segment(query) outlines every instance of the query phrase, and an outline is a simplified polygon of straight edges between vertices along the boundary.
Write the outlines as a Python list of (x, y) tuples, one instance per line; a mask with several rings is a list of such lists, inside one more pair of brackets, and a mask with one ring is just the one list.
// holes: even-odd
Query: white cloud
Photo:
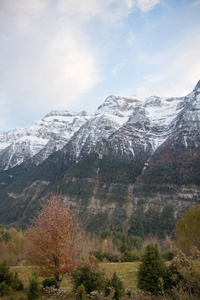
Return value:
[[(98, 22), (98, 29), (104, 28), (104, 32), (117, 28), (122, 25), (124, 20), (135, 8), (139, 8), (143, 12), (147, 12), (160, 2), (157, 0), (74, 0), (59, 0), (55, 1), (39, 0), (0, 0), (0, 49), (2, 53), (0, 75), (2, 79), (0, 89), (0, 93), (4, 95), (0, 100), (0, 104), (9, 119), (9, 111), (18, 109), (18, 112), (26, 110), (28, 114), (39, 111), (43, 111), (47, 112), (51, 109), (67, 109), (70, 104), (74, 103), (91, 91), (102, 80), (101, 67), (104, 57), (107, 53), (102, 54), (102, 50), (97, 48), (93, 41), (94, 36), (91, 36), (91, 27)], [(128, 44), (133, 44), (135, 38), (133, 32), (129, 32)], [(109, 52), (112, 47), (107, 46), (105, 51)], [(116, 74), (119, 69), (114, 69), (112, 74)]]
[(41, 0), (20, 0), (16, 1), (10, 0), (1, 0), (0, 7), (0, 21), (1, 27), (5, 30), (10, 34), (30, 34), (33, 26), (34, 28), (36, 24), (34, 24), (38, 17), (41, 17), (46, 9), (47, 9), (46, 2), (47, 1)]
[(112, 70), (112, 74), (115, 75), (118, 73), (118, 67), (117, 66)]
[(0, 119), (2, 124), (4, 124), (5, 128), (2, 129), (4, 130), (7, 128), (5, 127), (9, 125), (7, 121), (9, 118), (8, 109), (7, 104), (6, 97), (0, 89), (0, 105), (1, 103), (0, 110)]
[(199, 6), (200, 4), (200, 0), (197, 0), (193, 2), (192, 5), (193, 6)]
[(128, 38), (127, 41), (128, 45), (132, 46), (133, 45), (136, 43), (136, 37), (134, 33), (135, 32), (130, 31), (128, 34)]
[(143, 80), (150, 82), (158, 82), (162, 80), (163, 78), (163, 76), (156, 74), (158, 75), (152, 74), (151, 75), (147, 75), (143, 77)]
[(122, 95), (131, 96), (133, 92), (138, 97), (145, 97), (155, 95), (167, 97), (176, 96), (184, 96), (191, 92), (200, 78), (200, 35), (199, 37), (200, 26), (196, 26), (184, 33), (184, 36), (180, 37), (172, 47), (164, 51), (158, 52), (150, 53), (145, 49), (142, 50), (138, 59), (141, 69), (145, 64), (147, 69), (152, 71), (146, 71), (146, 75), (142, 75), (142, 78), (137, 79), (138, 75), (136, 74), (129, 86), (122, 88), (119, 94)]
[(194, 87), (195, 83), (200, 79), (200, 37), (198, 33), (200, 29), (200, 27), (198, 26), (192, 28), (185, 34), (184, 38), (180, 39), (175, 46), (161, 53), (156, 53), (156, 55), (151, 57), (151, 61), (152, 65), (156, 64), (160, 66), (159, 71), (155, 73), (149, 75), (144, 78), (144, 85), (146, 88), (145, 93), (145, 97), (149, 92), (149, 95), (156, 93), (161, 96), (181, 96), (185, 95), (190, 92)]
[(153, 7), (161, 2), (161, 0), (137, 0), (137, 5), (140, 10), (145, 13), (151, 10)]
[[(76, 18), (73, 20), (65, 15), (59, 15), (58, 9), (53, 10), (49, 7), (44, 7), (44, 1), (40, 0), (20, 0), (12, 5), (10, 4), (14, 1), (8, 0), (8, 2), (3, 2), (4, 6), (4, 18), (1, 22), (10, 41), (11, 60), (8, 64), (6, 69), (2, 70), (4, 81), (4, 88), (9, 82), (10, 88), (8, 97), (13, 95), (17, 90), (21, 92), (22, 97), (26, 97), (25, 102), (29, 101), (29, 108), (38, 109), (45, 107), (52, 107), (56, 106), (62, 108), (66, 107), (66, 100), (69, 105), (73, 101), (75, 101), (81, 96), (91, 90), (100, 79), (98, 62), (95, 56), (95, 52), (88, 41), (87, 34), (84, 29)], [(7, 23), (12, 16), (12, 26)], [(6, 41), (6, 34), (4, 33), (4, 38)], [(6, 90), (1, 91), (6, 94)], [(5, 52), (5, 59), (7, 55)]]

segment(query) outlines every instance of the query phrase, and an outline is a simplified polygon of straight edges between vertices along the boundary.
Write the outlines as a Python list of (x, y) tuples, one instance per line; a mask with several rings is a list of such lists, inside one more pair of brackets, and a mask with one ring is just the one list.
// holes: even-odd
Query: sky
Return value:
[(200, 78), (200, 0), (0, 0), (0, 132), (30, 125), (34, 121), (41, 119), (52, 110), (65, 110), (79, 112), (83, 110), (93, 114), (109, 95), (129, 97), (144, 97), (155, 95), (164, 97), (183, 96), (191, 92)]

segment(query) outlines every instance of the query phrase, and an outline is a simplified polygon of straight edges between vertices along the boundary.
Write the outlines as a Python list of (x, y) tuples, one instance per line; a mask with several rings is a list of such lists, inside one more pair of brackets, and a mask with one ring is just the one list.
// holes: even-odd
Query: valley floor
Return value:
[[(123, 299), (145, 300), (156, 299), (156, 300), (167, 299), (166, 297), (162, 296), (156, 297), (145, 294), (142, 292), (136, 292), (137, 288), (137, 283), (136, 276), (138, 268), (140, 262), (118, 263), (112, 263), (104, 262), (99, 265), (105, 272), (106, 277), (111, 278), (115, 271), (123, 283), (126, 289), (131, 289), (132, 293), (131, 297), (125, 296), (124, 295)], [(13, 299), (23, 300), (27, 299), (26, 292), (26, 287), (28, 286), (29, 280), (33, 273), (32, 267), (26, 266), (18, 266), (14, 267), (11, 267), (11, 271), (17, 271), (21, 280), (22, 280), (25, 287), (25, 291), (14, 292), (13, 294), (9, 294), (9, 296), (5, 296), (0, 299), (5, 300), (15, 300)], [(76, 296), (72, 292), (72, 287), (69, 276), (65, 276), (62, 282), (59, 293), (52, 294), (42, 294), (39, 299), (62, 299), (75, 300)], [(98, 299), (103, 300), (104, 298), (103, 296), (99, 296)], [(43, 278), (39, 277), (40, 281), (43, 282)], [(104, 299), (112, 300), (108, 297)]]

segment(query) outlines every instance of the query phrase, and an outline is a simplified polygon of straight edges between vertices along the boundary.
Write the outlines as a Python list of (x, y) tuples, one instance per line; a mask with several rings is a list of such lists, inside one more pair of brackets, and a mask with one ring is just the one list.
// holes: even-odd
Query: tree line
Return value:
[[(7, 268), (5, 263), (6, 259), (10, 264), (18, 264), (20, 260), (24, 259), (36, 269), (37, 273), (48, 279), (43, 283), (45, 288), (53, 283), (59, 288), (61, 282), (65, 274), (70, 274), (74, 289), (78, 293), (80, 297), (95, 290), (99, 291), (103, 291), (106, 297), (112, 292), (114, 298), (118, 299), (123, 296), (125, 290), (117, 274), (113, 274), (113, 278), (108, 280), (98, 266), (98, 261), (105, 259), (109, 260), (109, 253), (117, 255), (121, 261), (141, 260), (139, 267), (137, 276), (139, 289), (150, 292), (154, 294), (160, 293), (165, 297), (171, 296), (176, 297), (176, 293), (184, 293), (190, 297), (193, 295), (200, 295), (199, 275), (200, 257), (200, 206), (197, 205), (187, 211), (176, 225), (174, 232), (175, 240), (169, 240), (169, 248), (174, 257), (170, 265), (167, 266), (156, 243), (148, 243), (144, 249), (142, 249), (142, 239), (133, 235), (107, 230), (100, 232), (98, 236), (88, 236), (79, 228), (76, 218), (65, 202), (59, 197), (53, 196), (47, 202), (43, 203), (42, 208), (24, 233), (13, 228), (5, 229), (2, 225), (0, 228), (0, 241), (1, 253), (0, 251), (1, 268)], [(5, 279), (0, 273), (0, 294), (8, 293), (8, 286), (12, 287), (14, 279)], [(37, 275), (34, 275), (29, 284), (29, 294), (31, 295), (31, 290), (37, 290)], [(88, 245), (88, 240), (92, 240), (96, 242), (96, 247), (91, 251), (85, 249)], [(8, 271), (8, 278), (14, 278), (18, 281), (17, 275), (10, 275)], [(12, 253), (17, 253), (16, 256)]]

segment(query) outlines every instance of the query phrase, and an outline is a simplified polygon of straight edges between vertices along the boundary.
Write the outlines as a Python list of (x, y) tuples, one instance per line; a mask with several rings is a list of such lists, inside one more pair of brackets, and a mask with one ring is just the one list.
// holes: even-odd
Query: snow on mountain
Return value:
[(134, 108), (137, 104), (138, 101), (130, 99), (112, 96), (106, 98), (105, 102), (98, 108), (93, 117), (90, 118), (87, 123), (85, 123), (70, 141), (67, 147), (67, 151), (69, 155), (73, 156), (76, 160), (81, 157), (92, 152), (99, 152), (98, 148), (100, 143), (104, 140), (108, 140), (110, 136), (118, 130), (126, 123), (133, 112)]
[(12, 131), (8, 131), (0, 134), (0, 165), (2, 169), (7, 169), (14, 166), (18, 165), (27, 160), (33, 157), (41, 151), (43, 150), (43, 155), (40, 156), (40, 162), (49, 156), (53, 152), (61, 149), (69, 140), (73, 135), (90, 117), (85, 112), (77, 113), (70, 112), (66, 111), (53, 111), (40, 120), (33, 123), (29, 126), (25, 128), (17, 128)]
[(112, 96), (108, 97), (92, 116), (88, 116), (86, 112), (76, 113), (65, 111), (53, 111), (47, 115), (41, 120), (36, 122), (25, 128), (20, 128), (0, 134), (0, 168), (7, 169), (16, 166), (29, 159), (37, 165), (47, 158), (52, 153), (65, 147), (65, 151), (71, 157), (76, 160), (90, 153), (95, 152), (101, 155), (108, 153), (116, 153), (133, 157), (139, 156), (141, 154), (145, 157), (151, 154), (170, 138), (175, 144), (175, 140), (185, 146), (190, 145), (200, 145), (199, 137), (200, 111), (200, 80), (193, 91), (185, 97), (177, 98), (161, 98), (156, 96), (152, 96), (142, 100), (131, 98)]
[(173, 130), (171, 147), (177, 146), (179, 147), (184, 146), (182, 147), (200, 148), (200, 80), (194, 90), (188, 95), (182, 99), (179, 105), (179, 110), (177, 115), (174, 119), (173, 124), (174, 130)]

